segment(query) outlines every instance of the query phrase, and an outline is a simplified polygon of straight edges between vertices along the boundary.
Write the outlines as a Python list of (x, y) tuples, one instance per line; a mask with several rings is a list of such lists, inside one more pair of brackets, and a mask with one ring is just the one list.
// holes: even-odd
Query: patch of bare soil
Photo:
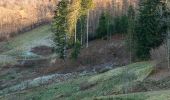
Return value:
[(101, 69), (105, 67), (106, 66), (99, 66), (103, 64), (111, 63), (111, 68), (112, 66), (115, 67), (125, 65), (129, 63), (129, 54), (124, 44), (124, 42), (123, 38), (120, 38), (123, 36), (119, 36), (121, 37), (117, 39), (118, 36), (116, 34), (115, 38), (114, 35), (111, 40), (102, 40), (100, 39), (92, 41), (89, 43), (89, 47), (87, 48), (83, 47), (85, 48), (81, 49), (81, 52), (77, 60), (72, 60), (69, 58), (64, 61), (60, 59), (56, 59), (55, 63), (51, 66), (45, 68), (47, 69), (42, 69), (43, 72), (46, 71), (45, 73), (56, 72), (60, 72), (65, 73), (77, 71), (86, 70), (95, 70), (95, 68), (100, 70)]
[(47, 56), (53, 53), (52, 51), (53, 51), (51, 47), (45, 46), (37, 46), (39, 47), (32, 48), (31, 52), (32, 52), (38, 55)]
[(84, 82), (79, 85), (81, 86), (79, 86), (81, 91), (84, 91), (93, 87), (98, 84), (96, 83), (92, 83)]
[(154, 72), (147, 78), (149, 79), (159, 81), (159, 80), (164, 79), (168, 77), (170, 77), (170, 68), (163, 67), (165, 68), (161, 67), (156, 67), (158, 68), (155, 68)]

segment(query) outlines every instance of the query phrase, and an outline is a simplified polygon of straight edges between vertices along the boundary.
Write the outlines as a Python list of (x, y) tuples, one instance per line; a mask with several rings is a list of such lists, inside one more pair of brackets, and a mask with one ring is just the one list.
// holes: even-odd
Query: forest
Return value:
[(170, 0), (1, 0), (0, 3), (0, 100), (169, 100), (170, 98)]

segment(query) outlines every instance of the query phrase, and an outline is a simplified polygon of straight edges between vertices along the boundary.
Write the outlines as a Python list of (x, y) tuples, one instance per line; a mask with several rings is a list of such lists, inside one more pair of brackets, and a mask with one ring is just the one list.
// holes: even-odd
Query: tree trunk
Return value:
[[(168, 67), (170, 70), (170, 26), (169, 28), (170, 22), (169, 23), (170, 18), (168, 17), (166, 17), (166, 21), (168, 26), (167, 29), (167, 51), (168, 55), (167, 59), (168, 63)], [(165, 9), (169, 12), (170, 7), (169, 7), (168, 3), (170, 2), (167, 0), (165, 1), (166, 5), (167, 8)]]
[(75, 23), (75, 44), (77, 41), (77, 23)]
[(89, 37), (89, 11), (88, 9), (87, 18), (87, 28), (86, 41), (86, 48), (88, 48), (89, 44), (88, 45)]

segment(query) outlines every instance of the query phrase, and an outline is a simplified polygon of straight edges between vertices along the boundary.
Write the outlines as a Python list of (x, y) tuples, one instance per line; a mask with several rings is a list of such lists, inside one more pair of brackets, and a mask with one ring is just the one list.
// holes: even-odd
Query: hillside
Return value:
[[(23, 90), (22, 89), (24, 84), (20, 86), (21, 91), (15, 92), (12, 93), (5, 96), (0, 96), (0, 100), (8, 100), (13, 99), (20, 100), (18, 99), (27, 100), (33, 100), (31, 99), (40, 100), (78, 100), (76, 99), (83, 100), (169, 100), (170, 98), (169, 90), (158, 87), (152, 88), (152, 91), (147, 91), (143, 88), (145, 87), (147, 88), (151, 87), (143, 84), (149, 82), (154, 81), (152, 80), (148, 80), (148, 78), (152, 73), (154, 69), (154, 63), (152, 62), (140, 62), (132, 64), (131, 64), (127, 66), (116, 68), (107, 72), (94, 74), (96, 73), (87, 74), (77, 73), (71, 73), (67, 76), (66, 74), (65, 77), (57, 78), (55, 80), (52, 79), (51, 81), (52, 83), (48, 85), (42, 85), (38, 87), (34, 88), (30, 88)], [(165, 83), (163, 83), (163, 79), (162, 81), (156, 81), (159, 82), (161, 87), (161, 84), (166, 84), (166, 86), (170, 86), (166, 83), (170, 82), (170, 80)], [(32, 83), (28, 83), (27, 86), (33, 86), (36, 82), (34, 84), (33, 80)], [(11, 88), (8, 88), (8, 92), (11, 89), (19, 88), (19, 86)], [(140, 90), (136, 90), (139, 86), (144, 89)], [(154, 86), (152, 82), (151, 86)], [(53, 83), (52, 80), (54, 81)]]
[[(52, 40), (52, 36), (53, 36), (50, 30), (50, 26), (49, 25), (45, 25), (28, 32), (19, 35), (8, 41), (0, 43), (1, 50), (0, 57), (0, 79), (1, 77), (0, 88), (2, 89), (6, 88), (6, 87), (15, 85), (17, 83), (23, 82), (24, 80), (36, 78), (41, 76), (48, 75), (52, 73), (60, 73), (62, 74), (76, 72), (100, 72), (114, 68), (120, 66), (125, 65), (129, 63), (128, 54), (124, 46), (124, 43), (121, 36), (117, 35), (118, 36), (113, 36), (112, 40), (108, 41), (109, 40), (104, 40), (98, 39), (90, 42), (89, 44), (89, 48), (84, 48), (82, 49), (77, 61), (71, 60), (69, 57), (65, 62), (60, 59), (56, 58), (56, 54), (52, 52), (52, 48), (51, 47), (53, 43), (51, 40)], [(123, 50), (118, 50), (121, 49)]]
[(167, 37), (170, 36), (170, 10), (169, 8), (170, 0), (163, 1), (161, 0), (146, 0), (142, 1), (136, 0), (0, 0), (0, 100), (170, 100), (170, 39)]
[[(169, 93), (170, 83), (169, 74), (166, 74), (164, 70), (159, 70), (155, 69), (155, 63), (150, 61), (146, 62), (140, 62), (128, 65), (128, 57), (127, 52), (123, 46), (124, 44), (122, 37), (118, 36), (113, 36), (111, 41), (103, 40), (95, 40), (90, 42), (89, 47), (82, 49), (79, 59), (76, 63), (70, 60), (67, 60), (66, 65), (61, 61), (57, 59), (57, 62), (53, 64), (48, 62), (54, 60), (48, 57), (52, 54), (44, 55), (42, 47), (33, 52), (31, 49), (38, 47), (45, 46), (51, 47), (51, 43), (49, 40), (52, 36), (52, 35), (49, 29), (49, 25), (46, 25), (20, 35), (14, 38), (7, 42), (1, 42), (1, 50), (1, 56), (0, 79), (1, 77), (0, 86), (0, 100), (8, 100), (12, 99), (19, 100), (29, 100), (33, 99), (40, 100), (74, 100), (78, 99), (87, 100), (111, 100), (109, 99), (118, 100), (136, 100), (137, 97), (140, 100), (169, 100)], [(19, 65), (21, 60), (16, 60), (19, 58), (26, 62), (24, 65)], [(3, 55), (7, 55), (5, 61)], [(38, 59), (44, 59), (45, 56), (45, 60), (35, 60)], [(156, 81), (155, 78), (160, 78)], [(127, 66), (119, 67), (123, 65)], [(35, 62), (37, 63), (30, 63)], [(112, 52), (113, 56), (111, 54)]]
[[(0, 13), (1, 11), (0, 18), (0, 41), (4, 40), (17, 35), (17, 34), (25, 32), (34, 28), (41, 25), (42, 24), (50, 23), (53, 17), (55, 8), (56, 8), (57, 2), (56, 0), (1, 0), (0, 3)], [(115, 16), (120, 15), (127, 10), (127, 7), (125, 8), (123, 6), (125, 2), (122, 1), (124, 0), (113, 1), (115, 0), (94, 0), (95, 7), (94, 5), (94, 7), (92, 11), (91, 9), (90, 15), (89, 32), (92, 34), (94, 34), (96, 30), (98, 24), (99, 18), (102, 12), (107, 9), (109, 12), (110, 13)], [(137, 4), (137, 0), (129, 0), (127, 6), (132, 3), (135, 7)], [(122, 9), (126, 9), (125, 11), (122, 11)]]
[(54, 9), (56, 4), (54, 1), (50, 0), (29, 0), (1, 0), (0, 3), (0, 13), (1, 11), (0, 18), (0, 40), (7, 38), (7, 39), (18, 34), (19, 33), (27, 31), (36, 27), (40, 25), (41, 24), (47, 23), (51, 21), (52, 19)]
[[(85, 75), (81, 74), (76, 75), (76, 77), (72, 78), (70, 78), (67, 80), (63, 82), (56, 83), (49, 85), (45, 86), (41, 86), (39, 87), (26, 90), (8, 95), (9, 96), (0, 97), (0, 99), (8, 99), (12, 98), (25, 100), (30, 99), (47, 100), (56, 100), (54, 99), (61, 100), (75, 100), (79, 99), (84, 100), (95, 100), (95, 97), (108, 95), (117, 94), (121, 94), (129, 91), (133, 91), (133, 89), (138, 82), (142, 82), (152, 71), (153, 67), (152, 63), (148, 62), (140, 62), (142, 63), (137, 63), (122, 67), (114, 69), (104, 73), (98, 74), (94, 74), (90, 75), (86, 74)], [(10, 89), (11, 88), (7, 89), (10, 90)]]

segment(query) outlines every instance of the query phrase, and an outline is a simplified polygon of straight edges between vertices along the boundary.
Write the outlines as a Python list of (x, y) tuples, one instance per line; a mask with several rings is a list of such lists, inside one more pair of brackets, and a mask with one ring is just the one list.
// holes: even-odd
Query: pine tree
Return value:
[(121, 16), (120, 23), (120, 27), (119, 27), (121, 35), (122, 34), (126, 34), (128, 29), (128, 17), (126, 15), (122, 15), (124, 16)]
[(108, 34), (108, 26), (109, 28), (108, 21), (108, 15), (104, 12), (103, 12), (100, 17), (99, 21), (99, 25), (97, 29), (97, 35), (98, 33), (97, 37), (99, 38), (102, 38)]
[(54, 20), (52, 26), (52, 30), (54, 33), (54, 40), (55, 50), (59, 57), (63, 59), (67, 58), (66, 57), (66, 49), (67, 43), (66, 39), (67, 41), (68, 27), (67, 21), (68, 7), (68, 2), (69, 4), (68, 0), (63, 0), (59, 2), (57, 7), (55, 11), (55, 15)]
[(163, 35), (160, 31), (160, 15), (158, 13), (157, 9), (160, 3), (160, 0), (143, 0), (145, 1), (141, 1), (139, 12), (139, 16), (138, 20), (135, 34), (136, 38), (136, 44), (137, 42), (136, 49), (136, 54), (139, 59), (144, 60), (150, 58), (150, 50), (153, 48), (155, 48), (162, 44), (163, 40), (164, 40)]

